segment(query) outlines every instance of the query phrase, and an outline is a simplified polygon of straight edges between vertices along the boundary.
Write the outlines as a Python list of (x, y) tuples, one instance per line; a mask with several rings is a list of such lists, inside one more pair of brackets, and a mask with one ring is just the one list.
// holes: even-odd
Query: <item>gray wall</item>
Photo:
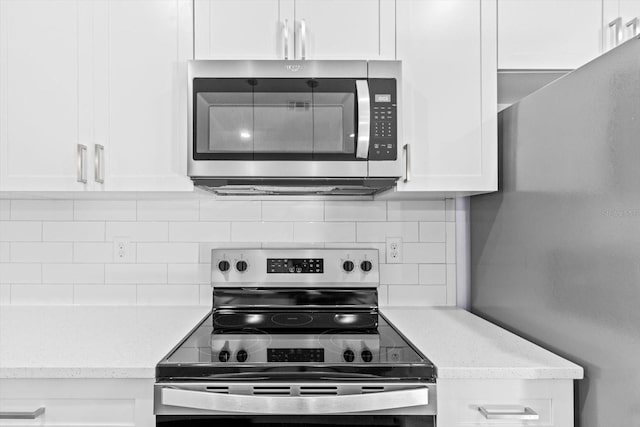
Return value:
[(471, 198), (471, 304), (473, 312), (505, 327), (585, 367), (586, 379), (577, 382), (576, 426), (640, 426), (640, 41), (635, 39), (503, 111), (500, 118), (500, 192)]

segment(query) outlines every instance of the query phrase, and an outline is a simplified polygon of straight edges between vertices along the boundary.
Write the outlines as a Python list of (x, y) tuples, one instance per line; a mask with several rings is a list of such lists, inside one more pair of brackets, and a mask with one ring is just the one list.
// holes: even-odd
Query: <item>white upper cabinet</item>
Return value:
[[(284, 59), (285, 40), (288, 32), (289, 42), (292, 50), (293, 36), (292, 30), (285, 27), (285, 18), (281, 14), (280, 0), (195, 0), (194, 4), (195, 10), (195, 59)], [(287, 25), (292, 28), (293, 22), (286, 21)], [(293, 51), (289, 54), (293, 59)]]
[(0, 190), (83, 190), (86, 186), (78, 181), (82, 173), (77, 170), (84, 166), (84, 175), (88, 174), (89, 153), (85, 150), (78, 152), (78, 144), (90, 145), (90, 139), (85, 127), (80, 125), (80, 119), (86, 106), (85, 99), (81, 97), (82, 84), (88, 83), (79, 79), (79, 73), (86, 69), (86, 62), (82, 61), (83, 46), (80, 37), (82, 22), (82, 3), (76, 0), (2, 0), (0, 4)]
[(397, 58), (403, 62), (401, 109), (399, 116), (403, 119), (402, 142), (407, 145), (405, 181), (400, 180), (396, 193), (388, 196), (408, 196), (413, 192), (417, 197), (422, 192), (452, 196), (495, 191), (497, 187), (497, 112), (496, 51), (495, 28), (496, 0), (398, 0), (397, 5)]
[(153, 191), (192, 190), (192, 183), (186, 176), (186, 61), (193, 57), (192, 4), (191, 0), (147, 0), (134, 2), (125, 0), (1, 0), (0, 9), (0, 191), (77, 191), (90, 190)]
[(604, 50), (608, 50), (622, 43), (632, 37), (640, 34), (640, 0), (603, 0), (603, 46)]
[(195, 0), (195, 59), (395, 59), (395, 0)]
[(498, 69), (575, 69), (601, 54), (602, 38), (602, 0), (498, 0)]
[(191, 182), (186, 175), (187, 81), (186, 62), (193, 57), (192, 26), (192, 7), (190, 0), (109, 0), (95, 3), (94, 20), (94, 143), (104, 146), (104, 152), (96, 152), (98, 169), (92, 176), (97, 186), (105, 190), (132, 191), (172, 191), (193, 189)]

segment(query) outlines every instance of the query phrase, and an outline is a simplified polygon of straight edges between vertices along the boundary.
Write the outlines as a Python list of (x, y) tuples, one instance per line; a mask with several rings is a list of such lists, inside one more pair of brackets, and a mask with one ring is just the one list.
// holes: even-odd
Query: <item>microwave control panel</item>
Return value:
[(396, 79), (368, 79), (371, 104), (371, 129), (369, 151), (369, 160), (397, 160), (397, 104)]

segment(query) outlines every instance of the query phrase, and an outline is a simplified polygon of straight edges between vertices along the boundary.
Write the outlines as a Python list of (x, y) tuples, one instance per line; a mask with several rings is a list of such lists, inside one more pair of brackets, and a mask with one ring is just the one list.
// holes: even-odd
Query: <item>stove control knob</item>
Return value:
[(241, 260), (236, 263), (236, 268), (239, 272), (243, 272), (247, 270), (248, 266), (247, 262), (242, 260)]
[(244, 362), (247, 360), (248, 356), (248, 354), (246, 350), (242, 349), (237, 352), (236, 358), (238, 362)]
[(346, 362), (353, 362), (355, 358), (355, 355), (353, 351), (349, 349), (348, 349), (343, 352), (343, 357)]
[(362, 271), (367, 272), (371, 271), (372, 269), (372, 265), (371, 261), (365, 260), (361, 262), (360, 267)]
[(219, 354), (218, 358), (220, 362), (225, 362), (229, 361), (230, 357), (230, 355), (229, 351), (225, 350), (221, 350)]
[(373, 358), (373, 356), (372, 352), (368, 349), (364, 349), (361, 353), (361, 357), (364, 362), (371, 362)]
[(229, 261), (223, 260), (218, 263), (218, 267), (220, 271), (225, 272), (229, 270), (230, 269), (230, 265)]
[(354, 267), (354, 263), (352, 261), (348, 260), (346, 262), (345, 260), (342, 266), (344, 271), (349, 272), (353, 271)]

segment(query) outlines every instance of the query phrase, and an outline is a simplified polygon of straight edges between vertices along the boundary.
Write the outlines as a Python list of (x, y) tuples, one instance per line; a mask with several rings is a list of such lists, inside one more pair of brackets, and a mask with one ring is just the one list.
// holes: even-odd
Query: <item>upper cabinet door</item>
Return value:
[(80, 114), (86, 113), (84, 99), (81, 95), (82, 80), (78, 76), (84, 68), (83, 55), (86, 51), (81, 34), (83, 30), (83, 2), (75, 0), (2, 0), (0, 4), (0, 190), (60, 190), (64, 191), (83, 190), (86, 186), (78, 182), (78, 167), (84, 167), (84, 173), (88, 178), (89, 152), (78, 150), (77, 144), (88, 146), (86, 128), (80, 126)]
[(498, 0), (498, 69), (575, 69), (596, 57), (601, 53), (602, 17), (602, 0), (572, 0), (552, 1), (530, 0)]
[(603, 18), (602, 22), (603, 34), (603, 46), (604, 50), (608, 50), (624, 42), (632, 37), (640, 34), (640, 0), (603, 0)]
[[(435, 192), (450, 196), (495, 191), (497, 187), (497, 126), (496, 115), (497, 103), (495, 22), (496, 10), (495, 0), (403, 0), (397, 2), (397, 56), (403, 63), (402, 98), (399, 103), (403, 126), (401, 140), (409, 149), (405, 154), (408, 158), (406, 180), (398, 182), (398, 193), (422, 192)], [(455, 21), (455, 31), (451, 30)]]
[(192, 189), (191, 181), (186, 177), (187, 84), (186, 63), (193, 56), (192, 31), (192, 4), (190, 0), (108, 0), (94, 3), (94, 111), (94, 143), (104, 147), (102, 152), (96, 144), (95, 161), (97, 168), (91, 178), (99, 188), (106, 190), (133, 191), (167, 191)]
[(295, 31), (296, 59), (395, 59), (395, 0), (295, 0), (295, 16), (296, 26)]
[[(195, 59), (285, 59), (285, 48), (287, 37), (289, 41), (289, 49), (293, 49), (293, 13), (288, 17), (283, 17), (289, 9), (293, 10), (293, 6), (285, 4), (294, 1), (264, 0), (195, 0), (194, 6), (195, 10)], [(289, 59), (294, 59), (292, 50), (289, 54)], [(285, 23), (288, 23), (288, 29), (285, 29)]]

